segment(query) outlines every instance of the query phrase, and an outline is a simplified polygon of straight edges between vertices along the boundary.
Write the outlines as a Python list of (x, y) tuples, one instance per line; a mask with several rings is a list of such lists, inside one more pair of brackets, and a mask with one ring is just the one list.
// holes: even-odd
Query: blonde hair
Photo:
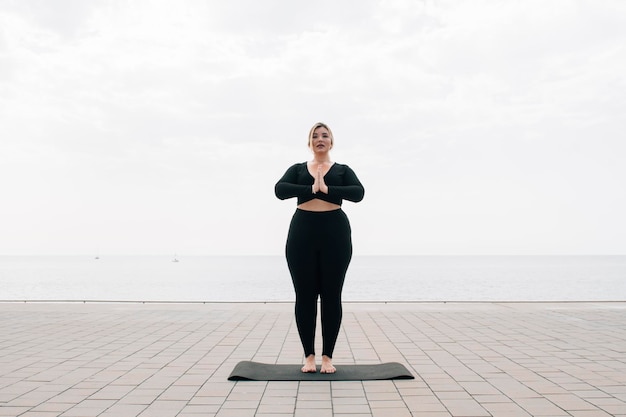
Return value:
[(308, 136), (308, 146), (311, 147), (312, 139), (314, 132), (317, 128), (322, 127), (328, 130), (328, 131), (330, 135), (331, 142), (331, 146), (335, 145), (334, 144), (334, 139), (333, 134), (330, 128), (325, 123), (319, 122), (318, 121), (311, 129)]

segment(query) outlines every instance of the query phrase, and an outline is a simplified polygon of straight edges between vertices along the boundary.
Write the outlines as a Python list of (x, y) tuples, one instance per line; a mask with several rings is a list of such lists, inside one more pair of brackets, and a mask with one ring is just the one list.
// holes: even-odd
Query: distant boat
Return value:
[(172, 258), (172, 262), (179, 262), (179, 261), (176, 255), (175, 255), (173, 259)]

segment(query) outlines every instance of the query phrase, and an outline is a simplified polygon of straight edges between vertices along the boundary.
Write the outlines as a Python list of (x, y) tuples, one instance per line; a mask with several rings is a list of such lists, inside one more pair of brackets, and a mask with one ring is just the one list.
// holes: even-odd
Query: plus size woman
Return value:
[(310, 161), (293, 164), (275, 185), (275, 194), (280, 200), (297, 197), (297, 208), (291, 221), (286, 244), (286, 256), (296, 295), (295, 308), (296, 323), (304, 351), (305, 361), (301, 372), (316, 372), (315, 335), (318, 296), (320, 300), (322, 336), (323, 340), (322, 350), (321, 373), (335, 373), (336, 369), (331, 362), (342, 319), (342, 304), (341, 297), (344, 280), (352, 255), (351, 227), (348, 219), (341, 207), (343, 200), (358, 202), (364, 198), (364, 188), (351, 167), (331, 161), (330, 153), (335, 142), (331, 130), (325, 123), (317, 123), (309, 131), (308, 145), (314, 156)]

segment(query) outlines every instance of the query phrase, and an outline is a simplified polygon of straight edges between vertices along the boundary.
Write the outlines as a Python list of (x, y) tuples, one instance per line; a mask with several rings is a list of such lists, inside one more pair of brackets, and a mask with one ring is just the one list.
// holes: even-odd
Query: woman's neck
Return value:
[(329, 163), (331, 162), (330, 156), (329, 154), (319, 155), (315, 154), (312, 161), (314, 163), (320, 164)]

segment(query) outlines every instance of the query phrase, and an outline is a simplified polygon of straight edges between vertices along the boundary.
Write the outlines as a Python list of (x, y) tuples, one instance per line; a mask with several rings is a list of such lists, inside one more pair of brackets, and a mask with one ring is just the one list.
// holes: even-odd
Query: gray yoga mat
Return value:
[(304, 373), (300, 371), (302, 364), (268, 364), (250, 361), (242, 361), (237, 364), (227, 380), (236, 381), (349, 381), (374, 380), (403, 379), (414, 379), (413, 375), (408, 371), (404, 365), (395, 362), (369, 365), (336, 365), (338, 371), (333, 374), (323, 374), (319, 372), (320, 366), (318, 366), (318, 372), (314, 373)]

